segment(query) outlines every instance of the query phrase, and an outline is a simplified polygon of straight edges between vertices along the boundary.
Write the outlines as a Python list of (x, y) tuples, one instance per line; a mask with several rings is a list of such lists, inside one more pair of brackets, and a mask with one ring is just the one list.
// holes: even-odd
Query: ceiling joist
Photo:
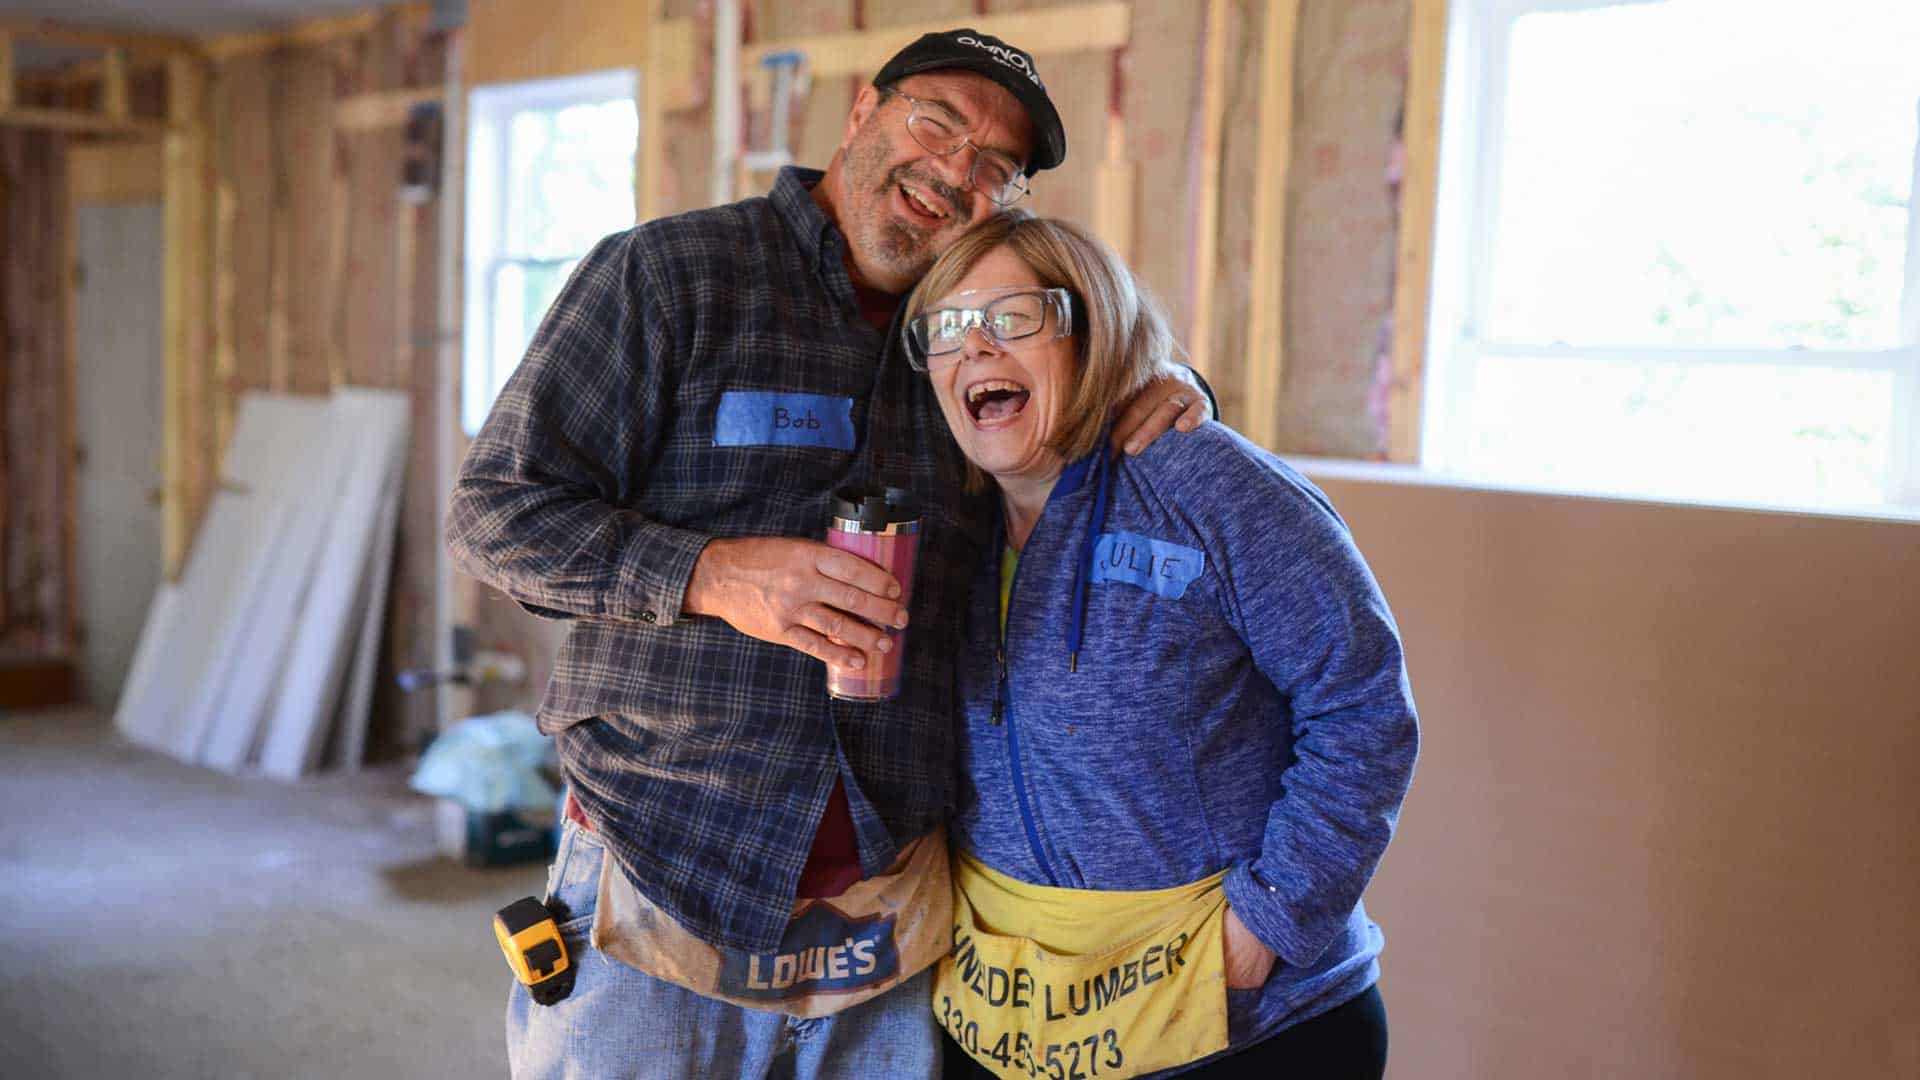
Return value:
[(0, 37), (12, 37), (16, 42), (35, 41), (51, 44), (108, 50), (121, 49), (130, 54), (163, 58), (178, 55), (192, 56), (201, 51), (198, 43), (188, 38), (140, 32), (105, 31), (66, 25), (50, 20), (0, 17)]

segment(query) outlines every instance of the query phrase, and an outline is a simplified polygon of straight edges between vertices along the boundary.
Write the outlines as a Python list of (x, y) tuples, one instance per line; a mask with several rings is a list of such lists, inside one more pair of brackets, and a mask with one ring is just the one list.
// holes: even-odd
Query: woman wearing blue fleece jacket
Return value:
[(949, 249), (909, 299), (905, 334), (971, 467), (999, 493), (1004, 520), (974, 583), (961, 681), (966, 715), (961, 803), (954, 829), (955, 951), (941, 966), (932, 1006), (954, 1042), (948, 1073), (1072, 1080), (1143, 1075), (1381, 1077), (1386, 1057), (1386, 1014), (1375, 985), (1383, 939), (1360, 897), (1391, 837), (1417, 754), (1416, 719), (1394, 620), (1344, 525), (1320, 492), (1277, 458), (1217, 423), (1119, 459), (1105, 451), (1111, 415), (1174, 348), (1164, 318), (1114, 253), (1077, 227), (1011, 212), (989, 220)]

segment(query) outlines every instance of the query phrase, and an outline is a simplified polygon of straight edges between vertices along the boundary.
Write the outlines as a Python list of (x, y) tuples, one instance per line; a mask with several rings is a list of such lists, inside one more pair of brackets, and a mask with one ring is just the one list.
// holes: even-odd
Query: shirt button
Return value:
[(655, 612), (651, 610), (644, 610), (639, 614), (642, 621), (649, 623), (653, 623), (657, 622), (657, 616)]

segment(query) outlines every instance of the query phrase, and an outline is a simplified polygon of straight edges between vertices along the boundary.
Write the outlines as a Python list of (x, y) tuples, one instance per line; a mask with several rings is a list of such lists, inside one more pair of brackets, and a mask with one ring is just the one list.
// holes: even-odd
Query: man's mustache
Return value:
[(888, 175), (886, 187), (890, 188), (904, 181), (909, 181), (939, 196), (947, 202), (956, 220), (961, 224), (969, 224), (973, 215), (970, 203), (965, 192), (933, 176), (926, 175), (907, 165), (895, 166)]

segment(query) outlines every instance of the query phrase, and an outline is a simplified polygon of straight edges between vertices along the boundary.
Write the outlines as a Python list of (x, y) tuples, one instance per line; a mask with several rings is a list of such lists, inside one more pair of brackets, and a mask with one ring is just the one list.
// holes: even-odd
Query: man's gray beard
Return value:
[(870, 250), (890, 271), (916, 281), (926, 273), (934, 261), (930, 239), (923, 231), (888, 215), (885, 219), (868, 223)]
[(847, 181), (850, 187), (870, 199), (860, 220), (850, 232), (861, 245), (862, 253), (894, 274), (916, 281), (925, 274), (935, 260), (930, 234), (886, 212), (891, 185), (883, 168), (888, 149), (884, 140), (875, 133), (862, 132), (847, 150)]

